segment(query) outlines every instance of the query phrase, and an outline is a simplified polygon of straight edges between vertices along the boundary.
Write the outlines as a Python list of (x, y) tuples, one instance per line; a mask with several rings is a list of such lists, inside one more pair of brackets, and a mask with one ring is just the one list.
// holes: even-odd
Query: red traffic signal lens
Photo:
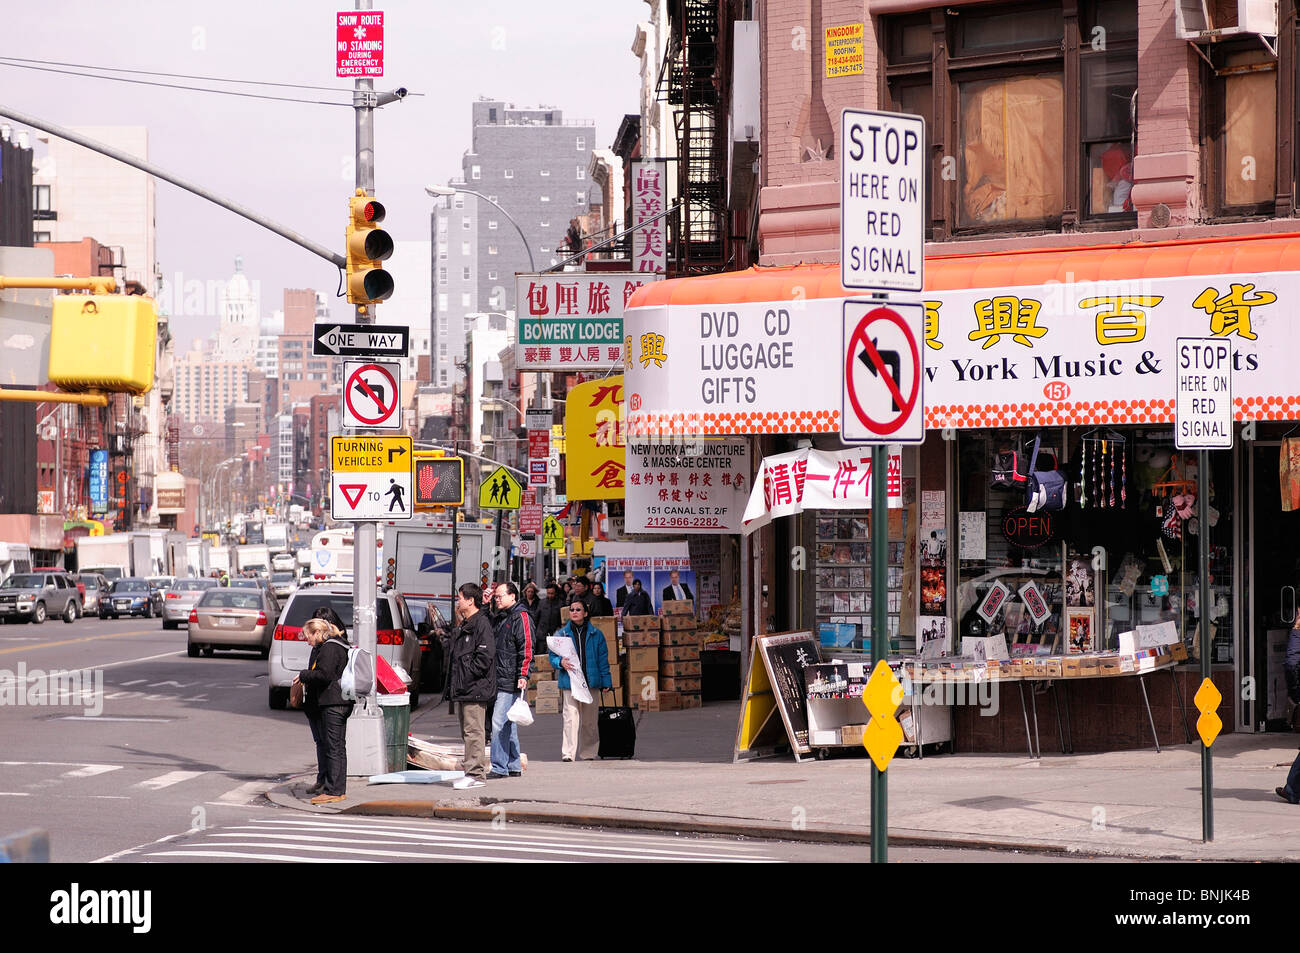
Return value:
[(382, 222), (385, 217), (385, 209), (382, 204), (374, 200), (370, 200), (364, 204), (363, 214), (364, 220), (368, 222)]

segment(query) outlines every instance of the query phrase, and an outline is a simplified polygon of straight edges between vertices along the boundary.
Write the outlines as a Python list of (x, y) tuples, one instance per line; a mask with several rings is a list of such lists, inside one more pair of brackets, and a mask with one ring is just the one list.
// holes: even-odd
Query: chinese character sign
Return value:
[[(807, 509), (863, 509), (871, 506), (873, 471), (871, 448), (857, 448), (835, 452), (826, 452), (805, 448), (794, 452), (765, 457), (755, 478), (744, 514), (743, 533), (749, 534), (776, 518), (795, 514)], [(903, 476), (901, 447), (890, 446), (886, 455), (885, 478), (889, 508), (901, 508)]]
[(92, 512), (97, 513), (107, 512), (109, 493), (108, 452), (104, 449), (91, 450), (90, 458), (89, 491)]
[(618, 375), (587, 382), (570, 389), (566, 402), (566, 496), (572, 500), (621, 500), (625, 498), (626, 437), (623, 376)]
[(750, 488), (750, 463), (749, 440), (743, 436), (709, 440), (632, 443), (627, 447), (626, 528), (629, 533), (738, 533)]
[(659, 280), (663, 275), (626, 272), (567, 272), (555, 274), (517, 276), (518, 334), (516, 359), (519, 370), (556, 370), (563, 371), (606, 370), (624, 362), (623, 314), (625, 305), (638, 288), (649, 282)]
[[(666, 172), (667, 166), (664, 160), (652, 160), (635, 161), (632, 166), (632, 215), (634, 230), (631, 235), (633, 270), (638, 273), (664, 274), (667, 263), (667, 217), (652, 221), (667, 210)], [(642, 226), (646, 222), (653, 223)]]

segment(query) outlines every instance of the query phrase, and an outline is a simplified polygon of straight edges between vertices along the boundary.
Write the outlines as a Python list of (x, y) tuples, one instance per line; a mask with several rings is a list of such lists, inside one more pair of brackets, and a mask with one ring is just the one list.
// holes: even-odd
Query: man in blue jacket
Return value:
[(519, 590), (515, 583), (507, 581), (496, 586), (495, 601), (500, 614), (495, 626), (496, 650), (496, 694), (491, 727), (491, 772), (486, 776), (490, 780), (522, 776), (522, 767), (517, 725), (507, 717), (510, 707), (527, 688), (533, 653), (534, 634), (532, 617), (518, 600)]
[[(611, 689), (612, 682), (604, 633), (588, 624), (586, 603), (581, 596), (575, 595), (570, 599), (569, 610), (570, 620), (555, 635), (568, 637), (572, 640), (577, 657), (567, 656), (563, 659), (553, 651), (549, 653), (550, 665), (558, 673), (557, 679), (562, 699), (563, 730), (562, 739), (562, 761), (571, 762), (578, 758), (588, 760), (596, 758), (599, 748), (597, 713), (597, 695), (603, 689)], [(592, 695), (591, 703), (578, 702), (572, 695), (571, 672), (582, 672)]]

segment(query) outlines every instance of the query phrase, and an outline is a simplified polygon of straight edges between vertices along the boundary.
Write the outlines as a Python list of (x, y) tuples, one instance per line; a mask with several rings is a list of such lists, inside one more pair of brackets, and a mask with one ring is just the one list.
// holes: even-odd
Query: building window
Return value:
[(586, 170), (581, 166), (576, 166), (576, 180), (581, 181), (585, 180), (586, 176)]
[(38, 231), (34, 233), (34, 243), (47, 243), (51, 241), (51, 233), (47, 231)]
[[(465, 202), (463, 194), (457, 194), (454, 198), (454, 207), (459, 210), (465, 208)], [(476, 174), (474, 177), (479, 178)]]
[(468, 308), (471, 304), (471, 295), (468, 293), (462, 293), (461, 298), (461, 303), (462, 307)]
[[(481, 170), (479, 165), (471, 165), (471, 178), (478, 181), (481, 177)], [(463, 208), (463, 199), (458, 199), (456, 206), (458, 208)]]
[(549, 169), (542, 169), (539, 174), (543, 177), (549, 177), (551, 173)]
[(447, 233), (447, 219), (439, 215), (438, 220), (437, 230), (440, 235)]
[(488, 255), (498, 255), (498, 246), (489, 243), (488, 248)]
[(550, 224), (548, 220), (539, 221), (539, 227), (544, 228), (549, 228)]
[(550, 246), (539, 246), (539, 251), (543, 253), (550, 253)]
[(461, 252), (462, 256), (470, 256), (470, 243), (464, 242), (461, 246), (462, 250)]
[(498, 226), (497, 220), (489, 220), (488, 225), (488, 230), (497, 230)]
[(587, 196), (585, 192), (580, 191), (575, 194), (575, 203), (581, 205), (586, 204), (587, 200)]
[(51, 219), (55, 217), (51, 212), (51, 185), (33, 185), (33, 209), (35, 219)]
[(448, 308), (448, 295), (444, 293), (440, 293), (438, 296), (438, 310), (445, 312)]
[(471, 269), (468, 265), (463, 268), (463, 280), (471, 280)]
[(448, 279), (448, 272), (446, 267), (439, 267), (438, 271), (439, 279), (439, 283), (445, 283)]
[(493, 281), (497, 280), (498, 275), (498, 271), (488, 271), (487, 277), (489, 281)]
[[(1113, 227), (1136, 222), (1128, 194), (1132, 184), (1132, 104), (1137, 72), (1137, 8), (1120, 0), (1081, 0), (1076, 5), (1045, 2), (1019, 4), (1014, 8), (967, 7), (885, 19), (882, 34), (889, 107), (926, 118), (929, 154), (936, 157), (924, 184), (930, 237), (940, 241), (955, 234), (1033, 228)], [(1099, 29), (1104, 30), (1105, 44), (1093, 44)]]
[(540, 202), (545, 203), (549, 203), (550, 199), (549, 195), (541, 195), (540, 198)]
[(1212, 147), (1206, 151), (1214, 200), (1219, 212), (1226, 215), (1247, 215), (1270, 214), (1274, 211), (1277, 162), (1277, 101), (1278, 79), (1277, 61), (1266, 52), (1249, 43), (1212, 44), (1210, 51), (1216, 74), (1206, 83), (1208, 122)]
[(471, 226), (471, 221), (469, 217), (462, 217), (462, 228), (465, 230), (469, 230)]
[(514, 173), (512, 169), (503, 169), (503, 177), (507, 179), (511, 179), (514, 177)]
[(585, 137), (578, 136), (575, 141), (576, 151), (584, 151), (586, 147), (586, 142)]
[(445, 246), (440, 246), (439, 250), (438, 255), (439, 260), (448, 260), (448, 255)]

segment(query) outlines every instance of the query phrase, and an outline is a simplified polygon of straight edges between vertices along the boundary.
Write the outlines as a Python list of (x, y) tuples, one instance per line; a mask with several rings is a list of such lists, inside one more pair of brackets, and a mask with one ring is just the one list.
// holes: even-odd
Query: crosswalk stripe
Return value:
[(92, 764), (88, 764), (80, 768), (66, 772), (62, 776), (66, 778), (86, 778), (91, 777), (121, 769), (123, 765)]
[(345, 858), (341, 857), (325, 858), (312, 858), (293, 855), (285, 855), (229, 851), (216, 852), (181, 850), (152, 852), (144, 856), (157, 857), (201, 857), (205, 858), (222, 857), (244, 860), (273, 861), (308, 863), (378, 863), (378, 860), (367, 860), (359, 858)]
[[(767, 858), (736, 855), (701, 854), (688, 849), (637, 847), (621, 848), (587, 844), (578, 839), (562, 845), (547, 841), (541, 842), (529, 840), (523, 835), (503, 838), (485, 839), (465, 831), (459, 836), (413, 833), (400, 836), (401, 840), (385, 840), (376, 845), (375, 837), (378, 832), (361, 830), (351, 832), (369, 836), (352, 838), (315, 832), (291, 833), (272, 833), (260, 828), (255, 836), (269, 840), (305, 842), (304, 847), (319, 843), (370, 844), (372, 852), (389, 853), (388, 846), (427, 846), (445, 848), (461, 845), (476, 850), (595, 858), (744, 863), (766, 862)], [(249, 837), (248, 833), (228, 833), (216, 832), (211, 835), (216, 838)], [(243, 831), (250, 829), (237, 824), (228, 830)]]
[(172, 771), (141, 782), (134, 786), (154, 790), (159, 790), (199, 776), (206, 772), (200, 771)]
[(215, 802), (210, 803), (240, 806), (256, 802), (262, 794), (276, 786), (276, 781), (250, 781), (222, 794)]
[[(307, 844), (302, 845), (274, 843), (235, 843), (225, 842), (212, 846), (225, 848), (234, 847), (276, 849), (297, 848), (302, 850), (345, 855), (350, 859), (364, 855), (376, 856), (378, 861), (402, 857), (462, 861), (474, 860), (485, 861), (500, 861), (518, 863), (554, 863), (550, 858), (477, 857), (466, 854), (438, 853), (419, 851), (385, 851), (381, 853), (369, 849)], [(193, 852), (186, 856), (245, 856), (223, 851), (193, 850), (203, 847), (203, 843), (188, 846)], [(175, 851), (151, 852), (145, 856), (176, 856)], [(277, 859), (294, 859), (299, 855), (280, 855)]]

